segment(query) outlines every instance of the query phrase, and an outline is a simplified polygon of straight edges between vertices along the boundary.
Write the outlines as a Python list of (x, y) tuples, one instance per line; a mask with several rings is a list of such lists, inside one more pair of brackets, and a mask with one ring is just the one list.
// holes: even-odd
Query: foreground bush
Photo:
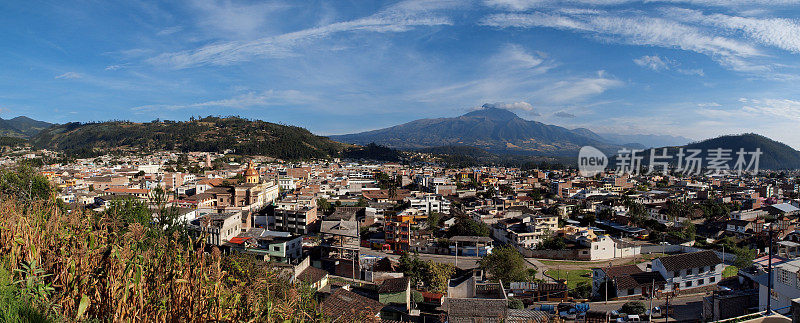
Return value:
[(106, 213), (97, 214), (81, 211), (67, 212), (50, 199), (21, 202), (15, 197), (4, 195), (0, 201), (0, 312), (0, 322), (19, 321), (72, 321), (76, 320), (181, 322), (192, 321), (319, 321), (320, 317), (311, 292), (302, 286), (292, 285), (276, 268), (243, 255), (221, 255), (218, 249), (195, 243), (178, 230), (165, 230), (163, 226), (127, 221), (131, 212), (136, 212), (137, 205), (119, 206)]

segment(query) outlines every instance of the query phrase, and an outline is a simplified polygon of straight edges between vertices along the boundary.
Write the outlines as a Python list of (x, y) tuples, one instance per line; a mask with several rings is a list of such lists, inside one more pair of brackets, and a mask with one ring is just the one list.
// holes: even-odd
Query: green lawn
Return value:
[(546, 260), (536, 259), (539, 261), (547, 265), (557, 266), (558, 265), (579, 265), (577, 266), (591, 264), (605, 263), (609, 262), (607, 260), (597, 261), (582, 261), (560, 260)]
[(735, 266), (732, 265), (730, 266), (725, 267), (722, 273), (722, 277), (725, 278), (732, 277), (738, 275), (738, 268)]
[[(567, 265), (582, 266), (586, 265), (590, 266), (594, 266), (598, 264), (607, 264), (608, 260), (583, 261), (567, 260), (547, 260), (537, 259), (542, 263), (550, 266)], [(650, 261), (654, 259), (666, 256), (666, 254), (658, 253), (654, 253), (652, 254), (644, 254), (631, 259), (627, 264), (638, 264), (644, 262)]]
[(579, 270), (549, 270), (545, 272), (546, 275), (555, 279), (567, 279), (567, 284), (569, 289), (575, 288), (578, 283), (583, 282), (591, 283), (592, 279), (591, 275), (592, 271), (590, 270), (581, 269)]

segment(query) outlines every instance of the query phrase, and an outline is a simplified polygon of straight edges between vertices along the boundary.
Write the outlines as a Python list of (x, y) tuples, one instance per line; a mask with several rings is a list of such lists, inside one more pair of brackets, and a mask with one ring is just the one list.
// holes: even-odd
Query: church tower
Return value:
[(252, 161), (248, 163), (248, 167), (245, 172), (244, 174), (245, 180), (246, 183), (251, 184), (258, 184), (260, 180), (259, 176), (259, 172), (253, 168), (253, 164)]

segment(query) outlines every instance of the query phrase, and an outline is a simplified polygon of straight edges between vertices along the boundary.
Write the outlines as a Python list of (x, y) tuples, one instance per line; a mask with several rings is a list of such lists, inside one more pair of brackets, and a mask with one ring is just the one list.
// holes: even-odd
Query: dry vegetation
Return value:
[(26, 200), (4, 194), (0, 205), (0, 322), (61, 321), (78, 321), (82, 320), (179, 322), (194, 321), (321, 321), (312, 292), (304, 286), (291, 284), (277, 269), (243, 255), (221, 255), (218, 249), (199, 244), (185, 235), (181, 227), (169, 227), (138, 220), (136, 213), (147, 209), (133, 203), (117, 207), (108, 212), (98, 214), (80, 211), (68, 212), (52, 199)]

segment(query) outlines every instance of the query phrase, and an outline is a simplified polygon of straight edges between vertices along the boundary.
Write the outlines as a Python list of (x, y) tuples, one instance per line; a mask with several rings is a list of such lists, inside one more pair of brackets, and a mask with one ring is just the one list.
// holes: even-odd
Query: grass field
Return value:
[(731, 266), (733, 265), (725, 267), (722, 273), (722, 277), (725, 278), (732, 277), (738, 275), (738, 268), (735, 266)]
[[(549, 266), (567, 265), (580, 266), (590, 266), (595, 267), (601, 264), (607, 264), (609, 260), (585, 261), (563, 260), (540, 260), (539, 261)], [(667, 254), (657, 253), (642, 255), (633, 258), (625, 264), (638, 264), (644, 262), (650, 261), (657, 258), (665, 256)]]
[(578, 283), (582, 282), (586, 282), (591, 283), (592, 279), (591, 274), (591, 270), (579, 269), (581, 270), (549, 270), (545, 272), (546, 275), (555, 279), (567, 279), (567, 284), (569, 289), (575, 288)]

